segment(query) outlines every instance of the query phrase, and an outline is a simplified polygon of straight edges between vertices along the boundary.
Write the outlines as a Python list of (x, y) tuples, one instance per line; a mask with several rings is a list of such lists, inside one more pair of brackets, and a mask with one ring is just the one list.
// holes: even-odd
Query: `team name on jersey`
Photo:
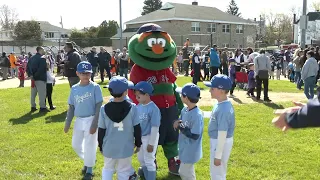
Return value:
[(80, 96), (78, 95), (75, 96), (75, 99), (77, 103), (81, 103), (90, 98), (91, 96), (92, 98), (92, 93), (86, 92), (85, 94)]
[(145, 113), (143, 113), (139, 115), (139, 119), (143, 121), (147, 120), (148, 119), (148, 115)]
[[(150, 76), (152, 77), (148, 77), (146, 81), (152, 84), (154, 84), (158, 83), (157, 77), (155, 76)], [(161, 78), (160, 82), (163, 82), (168, 83), (169, 82), (169, 78), (165, 75), (161, 75), (160, 80)]]

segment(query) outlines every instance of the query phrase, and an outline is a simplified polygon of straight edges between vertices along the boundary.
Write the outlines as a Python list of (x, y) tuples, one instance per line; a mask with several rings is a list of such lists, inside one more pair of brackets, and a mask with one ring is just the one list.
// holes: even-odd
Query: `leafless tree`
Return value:
[(18, 15), (15, 10), (16, 9), (11, 8), (7, 5), (3, 4), (5, 5), (0, 6), (0, 26), (2, 30), (13, 30), (16, 23), (17, 23), (18, 19)]
[(311, 8), (309, 8), (313, 11), (320, 11), (320, 3), (318, 0), (317, 2), (314, 2), (311, 4)]

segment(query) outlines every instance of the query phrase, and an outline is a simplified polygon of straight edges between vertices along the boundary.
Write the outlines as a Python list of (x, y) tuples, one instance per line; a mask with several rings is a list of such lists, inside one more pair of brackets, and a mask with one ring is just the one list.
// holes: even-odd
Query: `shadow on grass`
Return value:
[(235, 97), (231, 97), (229, 98), (233, 99), (233, 101), (237, 102), (239, 104), (243, 104), (243, 103), (239, 98)]
[(61, 113), (56, 115), (49, 116), (45, 118), (46, 122), (47, 123), (51, 123), (64, 122), (67, 114), (67, 111), (65, 111)]
[(275, 103), (271, 102), (267, 103), (269, 102), (262, 102), (263, 105), (264, 103), (264, 105), (273, 109), (284, 109), (284, 106), (283, 105), (279, 105)]
[(36, 114), (32, 114), (32, 112), (29, 112), (25, 114), (18, 118), (15, 118), (9, 119), (9, 122), (13, 124), (11, 125), (23, 124), (27, 124), (29, 122), (33, 119), (41, 117), (46, 115), (48, 113), (40, 112), (42, 113), (38, 112)]
[(166, 176), (162, 177), (161, 178), (157, 177), (157, 180), (180, 180), (182, 179), (178, 176), (172, 175), (168, 173)]

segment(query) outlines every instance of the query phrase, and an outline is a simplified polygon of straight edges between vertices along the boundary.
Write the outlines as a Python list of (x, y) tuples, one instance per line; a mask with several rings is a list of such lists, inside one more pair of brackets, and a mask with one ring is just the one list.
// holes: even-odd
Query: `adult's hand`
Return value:
[(290, 127), (287, 122), (286, 117), (288, 113), (291, 113), (299, 110), (304, 104), (300, 102), (293, 102), (294, 106), (295, 104), (296, 106), (288, 108), (282, 110), (278, 110), (274, 113), (277, 115), (280, 115), (272, 120), (272, 122), (275, 126), (283, 131), (290, 129)]

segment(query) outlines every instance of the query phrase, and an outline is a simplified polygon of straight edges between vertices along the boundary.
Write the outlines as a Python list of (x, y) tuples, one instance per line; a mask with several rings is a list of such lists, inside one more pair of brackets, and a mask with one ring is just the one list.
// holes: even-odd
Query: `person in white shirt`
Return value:
[(57, 108), (54, 106), (53, 107), (52, 98), (53, 87), (55, 83), (55, 77), (51, 71), (50, 69), (50, 65), (51, 64), (47, 63), (47, 78), (46, 91), (46, 95), (47, 101), (50, 107), (50, 110), (53, 110)]

